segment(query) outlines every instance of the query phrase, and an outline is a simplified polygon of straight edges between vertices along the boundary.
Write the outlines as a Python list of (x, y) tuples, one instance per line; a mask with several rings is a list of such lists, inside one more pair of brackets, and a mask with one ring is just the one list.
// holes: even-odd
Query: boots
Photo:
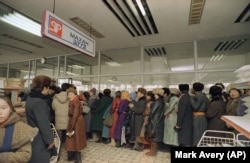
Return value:
[(116, 143), (115, 145), (115, 139), (113, 138), (111, 138), (111, 143), (109, 144), (111, 147), (115, 147)]
[(150, 156), (156, 156), (158, 148), (158, 144), (154, 142), (152, 142), (151, 145), (150, 151), (145, 154), (145, 155)]
[(76, 158), (75, 159), (75, 163), (82, 163), (81, 154), (81, 152), (75, 152)]
[(116, 143), (115, 147), (122, 147), (121, 144), (121, 140), (117, 140)]
[(71, 151), (70, 151), (68, 152), (67, 153), (67, 159), (68, 161), (72, 161), (75, 160), (76, 157), (75, 152)]

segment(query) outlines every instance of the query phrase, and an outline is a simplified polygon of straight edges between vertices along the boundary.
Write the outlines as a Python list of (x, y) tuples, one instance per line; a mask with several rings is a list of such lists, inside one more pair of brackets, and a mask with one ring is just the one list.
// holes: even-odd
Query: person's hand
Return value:
[(69, 132), (68, 132), (65, 134), (69, 137), (72, 137), (73, 136), (75, 132), (73, 131)]
[(55, 144), (54, 141), (51, 143), (50, 143), (47, 149), (52, 149), (53, 148)]
[(129, 106), (128, 104), (129, 108), (135, 107), (134, 106), (134, 104), (130, 103), (129, 102)]

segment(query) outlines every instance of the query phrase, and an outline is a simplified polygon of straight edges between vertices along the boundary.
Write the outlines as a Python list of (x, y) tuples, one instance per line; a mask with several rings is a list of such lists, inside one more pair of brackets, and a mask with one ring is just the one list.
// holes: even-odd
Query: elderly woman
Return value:
[(165, 108), (167, 108), (165, 111), (164, 116), (165, 114), (164, 127), (164, 134), (163, 143), (166, 144), (170, 145), (177, 146), (179, 145), (178, 140), (178, 133), (175, 129), (174, 131), (174, 126), (176, 125), (177, 121), (177, 116), (179, 100), (180, 93), (179, 89), (175, 88), (170, 88), (170, 92), (169, 103), (168, 107)]
[(38, 132), (38, 128), (33, 128), (21, 121), (20, 117), (18, 115), (15, 111), (11, 102), (9, 98), (5, 96), (0, 96), (0, 139), (1, 137), (0, 144), (0, 162), (28, 162), (31, 157), (31, 143), (32, 139), (36, 136)]
[(67, 134), (65, 145), (66, 151), (68, 151), (68, 160), (75, 159), (76, 163), (80, 163), (82, 162), (81, 157), (81, 150), (85, 148), (87, 146), (86, 137), (85, 123), (83, 115), (83, 109), (80, 101), (77, 95), (77, 91), (73, 88), (69, 88), (67, 91), (67, 94), (70, 101), (69, 104), (69, 112), (68, 110), (69, 119), (67, 127), (67, 131), (66, 136)]
[(163, 138), (164, 124), (164, 112), (165, 104), (163, 96), (164, 94), (164, 90), (160, 88), (156, 88), (152, 90), (155, 96), (155, 101), (151, 106), (151, 108), (149, 116), (148, 125), (147, 129), (149, 134), (144, 136), (149, 137), (151, 137), (152, 141), (150, 151), (145, 154), (148, 156), (156, 156), (158, 148), (158, 143), (162, 142)]
[(27, 99), (25, 107), (26, 111), (27, 121), (28, 124), (33, 127), (37, 127), (39, 130), (39, 132), (32, 143), (32, 156), (29, 162), (33, 163), (34, 162), (39, 163), (50, 162), (51, 153), (54, 146), (54, 139), (53, 134), (51, 130), (50, 123), (50, 108), (46, 102), (46, 98), (48, 98), (49, 90), (49, 86), (51, 85), (51, 81), (52, 81), (50, 77), (44, 75), (40, 75), (35, 77), (32, 81), (32, 88), (30, 93)]

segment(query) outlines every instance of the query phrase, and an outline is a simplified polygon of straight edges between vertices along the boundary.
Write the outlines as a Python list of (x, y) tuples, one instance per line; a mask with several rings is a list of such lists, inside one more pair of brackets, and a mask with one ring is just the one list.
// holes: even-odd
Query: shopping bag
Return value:
[(104, 125), (111, 127), (113, 123), (113, 115), (109, 113), (103, 122)]

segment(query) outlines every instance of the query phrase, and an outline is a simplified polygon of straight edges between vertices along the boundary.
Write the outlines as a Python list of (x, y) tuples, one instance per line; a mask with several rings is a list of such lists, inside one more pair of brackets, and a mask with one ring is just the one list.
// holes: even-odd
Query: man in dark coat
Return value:
[(131, 131), (130, 139), (131, 142), (129, 143), (135, 143), (133, 149), (137, 150), (141, 150), (142, 148), (142, 144), (139, 143), (135, 140), (131, 140), (131, 138), (134, 139), (135, 139), (140, 136), (141, 129), (143, 125), (144, 117), (143, 118), (143, 113), (146, 107), (146, 96), (145, 98), (146, 93), (146, 89), (142, 88), (138, 88), (137, 93), (137, 97), (138, 101), (134, 101), (133, 99), (129, 105), (130, 111), (132, 111), (134, 115), (134, 121), (132, 118), (132, 125), (133, 131)]
[(179, 85), (179, 89), (181, 92), (181, 96), (179, 101), (177, 117), (177, 123), (175, 127), (175, 128), (178, 132), (178, 139), (179, 145), (185, 147), (192, 146), (193, 142), (193, 113), (191, 105), (190, 97), (189, 92), (189, 85), (187, 84), (181, 84)]
[(28, 124), (33, 127), (37, 127), (39, 130), (39, 132), (32, 142), (32, 155), (30, 160), (28, 161), (31, 163), (39, 163), (50, 162), (51, 153), (55, 143), (54, 144), (54, 139), (53, 134), (51, 130), (50, 123), (50, 108), (46, 102), (46, 99), (48, 95), (49, 91), (49, 87), (52, 81), (50, 77), (42, 75), (35, 77), (32, 82), (32, 88), (30, 93), (27, 99), (25, 109), (26, 109), (27, 121)]

